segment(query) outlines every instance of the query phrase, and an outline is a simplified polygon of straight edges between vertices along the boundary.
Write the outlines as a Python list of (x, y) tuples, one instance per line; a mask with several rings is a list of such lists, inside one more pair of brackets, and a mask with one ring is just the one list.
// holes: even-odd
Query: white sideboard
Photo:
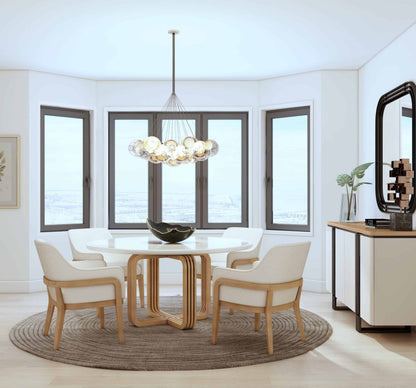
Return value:
[[(364, 223), (351, 223), (329, 222), (330, 236), (327, 240), (330, 245), (328, 250), (332, 252), (332, 307), (336, 310), (349, 309), (356, 313), (356, 329), (361, 332), (382, 331), (409, 331), (411, 326), (416, 326), (416, 231), (406, 232), (399, 232), (383, 229), (374, 229), (366, 228)], [(363, 320), (373, 327), (362, 326), (362, 320)]]

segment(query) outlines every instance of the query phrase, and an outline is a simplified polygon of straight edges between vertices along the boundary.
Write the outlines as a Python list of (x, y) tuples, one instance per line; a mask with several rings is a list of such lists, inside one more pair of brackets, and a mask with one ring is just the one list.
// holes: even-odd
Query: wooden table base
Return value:
[[(202, 284), (201, 303), (201, 308), (199, 312), (196, 311), (196, 266), (194, 256), (190, 255), (165, 256), (145, 255), (133, 255), (129, 258), (128, 265), (127, 285), (128, 291), (128, 318), (131, 323), (139, 327), (143, 327), (167, 324), (175, 327), (179, 329), (190, 329), (194, 327), (197, 320), (206, 319), (210, 312), (211, 298), (211, 260), (209, 255), (199, 255), (201, 258), (201, 280)], [(183, 313), (180, 315), (173, 315), (160, 310), (159, 301), (159, 258), (169, 258), (181, 261), (183, 268)], [(150, 318), (140, 319), (137, 318), (137, 299), (136, 274), (137, 262), (144, 259), (148, 260), (147, 273), (147, 308)]]

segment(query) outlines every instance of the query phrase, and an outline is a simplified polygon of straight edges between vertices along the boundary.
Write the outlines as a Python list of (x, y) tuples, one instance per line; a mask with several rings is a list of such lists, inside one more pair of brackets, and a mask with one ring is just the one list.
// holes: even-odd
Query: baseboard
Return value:
[[(35, 292), (46, 291), (45, 286), (40, 278), (39, 280), (23, 281), (0, 281), (0, 293), (30, 293)], [(321, 293), (328, 293), (325, 281), (321, 281), (308, 279), (304, 279), (303, 286), (303, 290), (306, 291)], [(181, 286), (181, 277), (176, 273), (160, 273), (160, 284), (163, 285), (177, 286)]]
[(326, 288), (326, 282), (317, 280), (307, 279), (303, 278), (303, 290), (305, 291), (321, 293), (328, 293), (327, 289)]
[(30, 293), (35, 292), (46, 291), (45, 285), (41, 279), (37, 280), (23, 281), (0, 281), (0, 293)]

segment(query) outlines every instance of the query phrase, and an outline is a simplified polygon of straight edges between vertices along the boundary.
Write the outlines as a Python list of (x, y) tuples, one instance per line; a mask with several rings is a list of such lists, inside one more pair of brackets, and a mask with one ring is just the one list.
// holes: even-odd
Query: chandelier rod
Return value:
[(172, 94), (176, 95), (175, 94), (175, 36), (180, 32), (177, 30), (169, 30), (168, 33), (172, 35)]

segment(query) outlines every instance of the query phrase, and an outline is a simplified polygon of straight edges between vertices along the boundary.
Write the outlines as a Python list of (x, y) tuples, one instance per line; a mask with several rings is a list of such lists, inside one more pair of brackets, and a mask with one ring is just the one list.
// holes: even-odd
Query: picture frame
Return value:
[(20, 207), (20, 135), (0, 135), (0, 209), (16, 209)]

